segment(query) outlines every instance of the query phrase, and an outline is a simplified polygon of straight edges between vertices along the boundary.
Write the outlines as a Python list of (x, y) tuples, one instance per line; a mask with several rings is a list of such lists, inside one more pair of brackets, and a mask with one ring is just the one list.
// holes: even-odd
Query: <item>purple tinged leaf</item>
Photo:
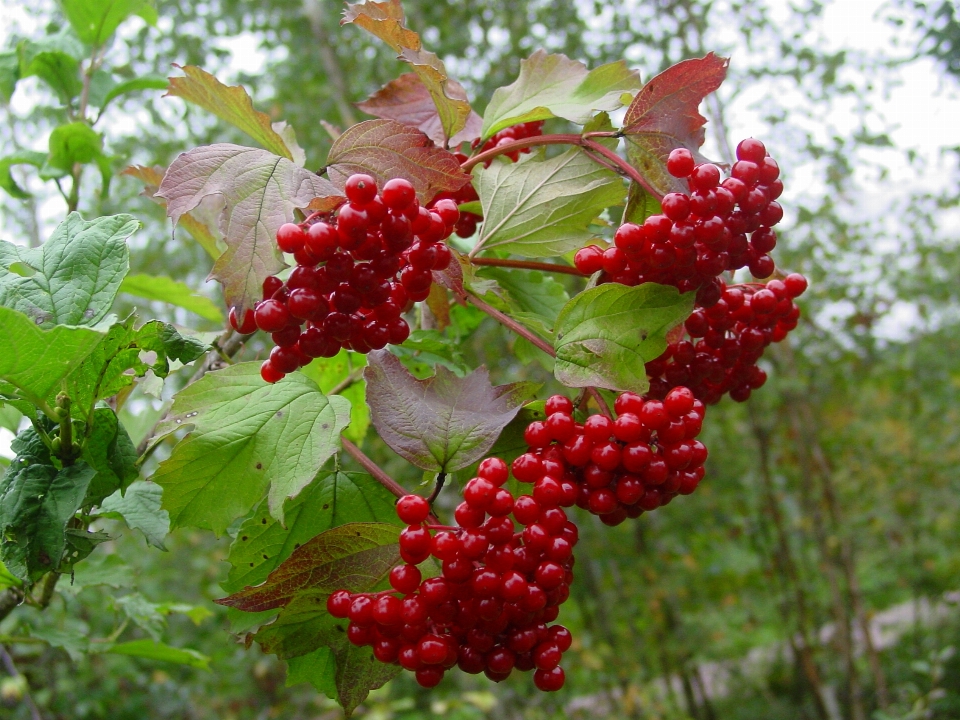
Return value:
[(434, 472), (451, 472), (467, 466), (479, 459), (493, 446), (502, 430), (516, 415), (533, 386), (527, 382), (492, 387), (487, 369), (482, 367), (461, 379), (442, 366), (437, 367), (435, 376), (419, 381), (404, 368), (399, 359), (386, 350), (370, 352), (364, 376), (367, 383), (372, 422), (381, 437), (395, 452), (422, 469)]
[(197, 148), (178, 156), (167, 171), (156, 195), (166, 201), (168, 215), (176, 225), (182, 215), (198, 207), (206, 197), (220, 196), (224, 204), (218, 221), (228, 249), (216, 261), (210, 276), (223, 284), (227, 305), (242, 311), (253, 306), (261, 297), (263, 279), (283, 269), (284, 264), (274, 236), (283, 223), (294, 221), (295, 208), (318, 210), (332, 209), (342, 201), (341, 192), (328, 181), (284, 158), (263, 150), (230, 144), (216, 144)]

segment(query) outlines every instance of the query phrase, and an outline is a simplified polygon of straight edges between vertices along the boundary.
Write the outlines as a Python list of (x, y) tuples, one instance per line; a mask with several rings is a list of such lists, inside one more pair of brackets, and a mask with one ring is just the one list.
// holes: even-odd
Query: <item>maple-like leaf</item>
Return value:
[(362, 122), (349, 128), (333, 143), (327, 161), (327, 173), (332, 183), (341, 189), (351, 174), (366, 173), (374, 177), (381, 188), (387, 180), (398, 177), (405, 178), (413, 184), (421, 203), (425, 204), (442, 191), (455, 192), (470, 180), (452, 153), (437, 147), (420, 131), (395, 121), (381, 119)]
[(218, 195), (224, 201), (218, 224), (228, 249), (216, 260), (211, 276), (223, 284), (227, 305), (242, 312), (261, 299), (263, 279), (283, 269), (284, 264), (274, 236), (281, 225), (295, 220), (294, 209), (301, 208), (320, 210), (332, 209), (342, 201), (341, 193), (333, 184), (287, 159), (264, 150), (223, 143), (196, 148), (178, 156), (167, 170), (156, 196), (166, 201), (168, 215), (176, 225), (182, 215), (198, 207), (205, 198)]
[(451, 472), (471, 464), (485, 454), (495, 442), (501, 431), (513, 418), (533, 388), (528, 382), (497, 386), (491, 385), (487, 368), (482, 367), (461, 379), (442, 366), (437, 366), (435, 376), (420, 380), (416, 379), (388, 350), (370, 352), (364, 375), (367, 384), (372, 423), (383, 440), (397, 453), (422, 469), (435, 472)]
[[(471, 110), (465, 125), (448, 143), (437, 108), (428, 89), (416, 73), (405, 73), (387, 84), (365, 101), (358, 103), (357, 107), (368, 114), (384, 119), (391, 119), (419, 130), (441, 147), (446, 145), (455, 148), (464, 142), (471, 142), (479, 137), (482, 119), (477, 113)], [(448, 82), (465, 96), (462, 86), (453, 79)]]
[(699, 113), (698, 106), (706, 96), (717, 89), (726, 77), (729, 60), (710, 53), (704, 57), (683, 61), (667, 69), (652, 79), (641, 89), (628, 109), (624, 119), (622, 131), (627, 142), (627, 157), (659, 194), (688, 191), (687, 182), (673, 177), (666, 171), (666, 159), (673, 149), (684, 147), (692, 151), (697, 163), (710, 162), (698, 152), (705, 139), (704, 125), (707, 120)]
[(471, 108), (462, 86), (448, 76), (443, 62), (433, 53), (423, 49), (419, 35), (405, 26), (405, 19), (400, 0), (389, 0), (385, 2), (369, 2), (348, 4), (342, 24), (354, 23), (358, 25), (385, 42), (398, 53), (400, 59), (411, 64), (415, 73), (419, 76), (434, 102), (445, 137), (453, 138), (465, 127), (471, 114)]
[[(184, 77), (170, 77), (166, 97), (179, 97), (209, 111), (242, 131), (273, 153), (302, 164), (303, 156), (290, 127), (283, 123), (272, 124), (268, 115), (255, 109), (250, 97), (242, 86), (227, 86), (211, 74), (198, 67), (174, 65), (185, 73)], [(286, 139), (281, 133), (286, 133)]]

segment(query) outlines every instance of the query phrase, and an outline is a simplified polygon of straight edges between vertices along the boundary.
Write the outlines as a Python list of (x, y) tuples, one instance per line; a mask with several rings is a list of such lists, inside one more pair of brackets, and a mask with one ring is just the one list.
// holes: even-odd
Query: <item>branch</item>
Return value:
[(555, 357), (555, 351), (553, 347), (541, 338), (525, 327), (508, 316), (492, 307), (470, 293), (466, 293), (466, 299), (478, 309), (492, 317), (509, 329), (526, 339), (538, 348), (552, 357)]
[(478, 258), (474, 257), (469, 259), (473, 265), (488, 266), (506, 267), (574, 275), (581, 277), (587, 277), (575, 267), (544, 262), (494, 258)]

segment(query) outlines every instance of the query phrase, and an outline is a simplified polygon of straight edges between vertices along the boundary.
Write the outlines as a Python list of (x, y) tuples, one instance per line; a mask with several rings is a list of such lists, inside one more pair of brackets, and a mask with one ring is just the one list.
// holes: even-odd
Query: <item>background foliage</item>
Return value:
[[(936, 79), (942, 93), (955, 96), (960, 64), (958, 18), (951, 2), (899, 2), (881, 6), (877, 17), (897, 30), (884, 48), (839, 47), (824, 34), (831, 3), (778, 4), (685, 0), (580, 3), (406, 0), (409, 21), (475, 99), (515, 80), (521, 59), (540, 46), (596, 65), (625, 57), (645, 78), (685, 57), (734, 51), (730, 79), (708, 104), (708, 156), (729, 157), (729, 142), (747, 132), (762, 138), (785, 168), (787, 209), (778, 263), (812, 278), (800, 328), (769, 359), (772, 380), (744, 406), (726, 401), (710, 411), (703, 435), (711, 453), (706, 483), (689, 499), (612, 530), (584, 521), (581, 577), (561, 618), (577, 637), (563, 693), (542, 698), (521, 677), (498, 686), (473, 678), (449, 680), (428, 695), (401, 677), (364, 703), (370, 718), (622, 717), (706, 720), (752, 718), (951, 718), (960, 716), (960, 648), (957, 403), (959, 388), (957, 146), (937, 153), (892, 125), (877, 100), (919, 77), (910, 68)], [(77, 570), (44, 614), (22, 607), (1, 624), (0, 718), (195, 718), (338, 717), (332, 703), (305, 684), (288, 687), (282, 662), (224, 641), (229, 612), (210, 601), (222, 596), (230, 538), (182, 529), (158, 541), (171, 552), (159, 553), (119, 525), (107, 529), (118, 537)], [(323, 160), (332, 140), (324, 122), (343, 128), (365, 117), (354, 105), (405, 69), (389, 51), (355, 28), (338, 29), (339, 5), (331, 0), (177, 3), (161, 0), (156, 28), (137, 20), (125, 24), (106, 56), (117, 80), (170, 74), (170, 64), (195, 65), (247, 87), (258, 108), (295, 126), (310, 168)], [(160, 207), (139, 195), (143, 183), (116, 173), (128, 165), (165, 165), (193, 145), (238, 140), (234, 131), (208, 114), (148, 89), (114, 100), (120, 111), (102, 125), (107, 169), (90, 166), (88, 188), (112, 176), (109, 196), (90, 192), (79, 200), (84, 217), (130, 212), (145, 224), (132, 240), (131, 273), (164, 274), (215, 299), (203, 315), (154, 300), (152, 315), (213, 332), (220, 298), (203, 281), (211, 264), (202, 247), (180, 228), (172, 233)], [(447, 334), (460, 340), (453, 353), (424, 332), (418, 358), (426, 367), (441, 363), (455, 372), (486, 362), (494, 382), (550, 381), (539, 354), (472, 310), (455, 308)], [(3, 95), (2, 154), (47, 150), (46, 135), (67, 116), (55, 92), (30, 77)], [(2, 195), (3, 239), (36, 248), (63, 216), (66, 202), (27, 167), (15, 166), (11, 176), (30, 197)], [(197, 651), (192, 665), (82, 651), (117, 632)], [(5, 50), (63, 29), (58, 5), (32, 3), (30, 25), (10, 26)], [(121, 414), (136, 444), (161, 413), (161, 401), (137, 391)], [(408, 488), (416, 488), (421, 474), (367, 436), (363, 448)], [(143, 304), (142, 296), (122, 295), (118, 312)], [(15, 427), (20, 418), (0, 408), (0, 426)], [(264, 348), (253, 343), (243, 356), (253, 360)], [(488, 351), (510, 342), (512, 354)]]

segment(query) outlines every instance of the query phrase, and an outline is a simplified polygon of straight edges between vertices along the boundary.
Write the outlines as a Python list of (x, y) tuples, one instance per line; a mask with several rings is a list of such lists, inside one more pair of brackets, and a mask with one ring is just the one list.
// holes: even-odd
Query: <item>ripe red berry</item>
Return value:
[(372, 202), (377, 195), (377, 188), (375, 179), (366, 174), (354, 174), (349, 177), (345, 183), (344, 189), (347, 199), (352, 203), (359, 205), (363, 205)]
[(410, 206), (416, 199), (416, 192), (412, 184), (407, 180), (400, 178), (394, 178), (385, 183), (381, 194), (384, 204), (391, 209), (401, 211)]
[(276, 237), (277, 243), (282, 251), (291, 254), (295, 253), (303, 248), (306, 240), (306, 235), (303, 229), (299, 225), (291, 223), (285, 223), (278, 229)]
[(430, 512), (430, 506), (426, 499), (417, 495), (406, 495), (398, 500), (396, 508), (398, 517), (401, 521), (409, 525), (414, 525), (425, 521)]
[(668, 171), (673, 177), (682, 178), (689, 176), (694, 169), (695, 161), (691, 152), (685, 148), (676, 148), (669, 153), (666, 165)]

